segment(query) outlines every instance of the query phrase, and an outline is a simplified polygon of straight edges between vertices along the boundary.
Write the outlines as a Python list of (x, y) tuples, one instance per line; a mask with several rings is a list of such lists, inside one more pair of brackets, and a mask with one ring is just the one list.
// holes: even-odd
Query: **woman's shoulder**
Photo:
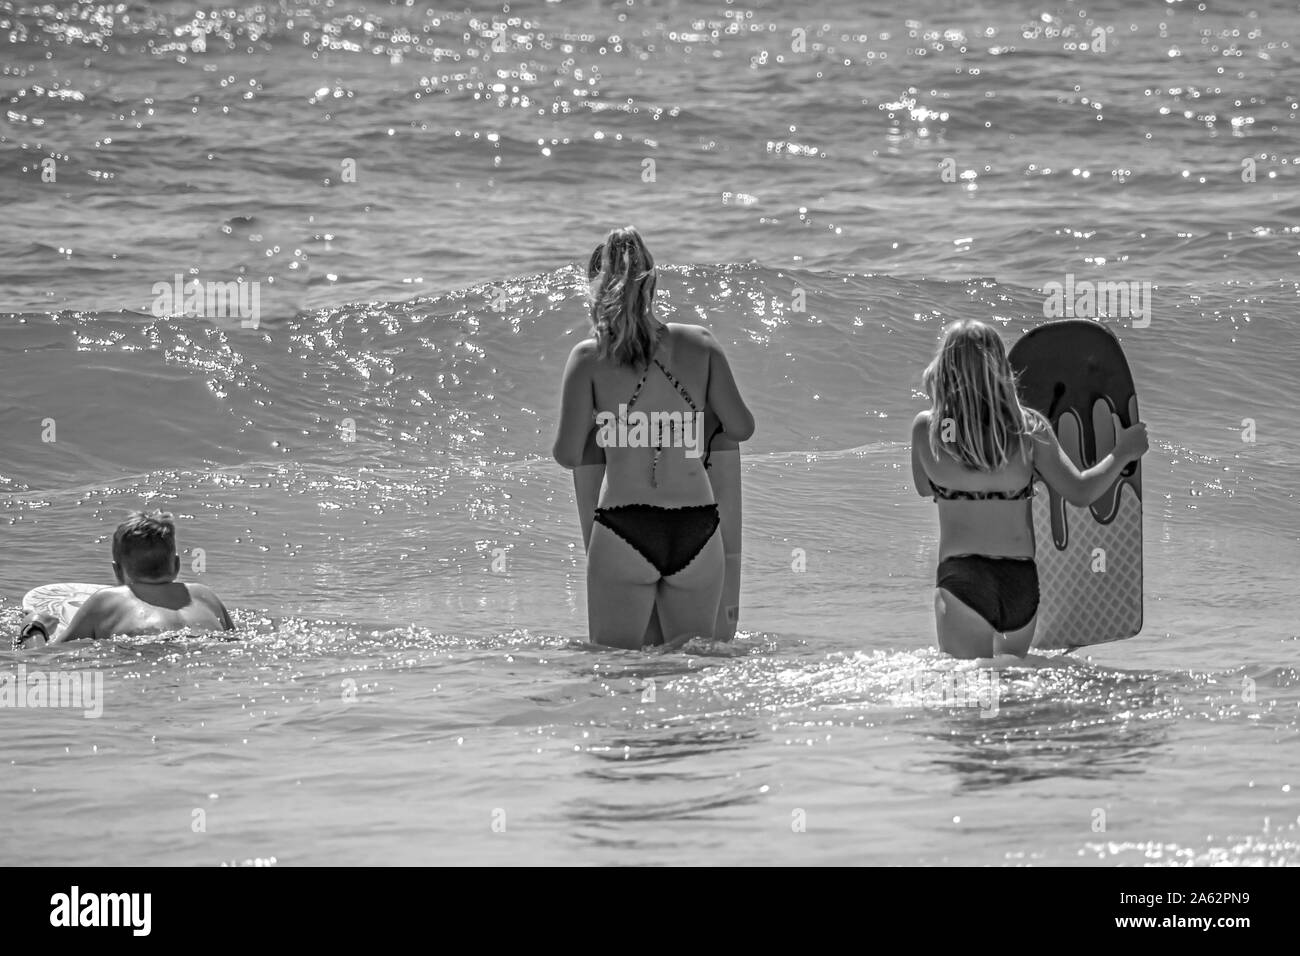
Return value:
[(718, 342), (709, 329), (700, 325), (680, 323), (665, 323), (665, 327), (675, 343), (684, 343), (692, 347), (710, 351), (719, 348)]

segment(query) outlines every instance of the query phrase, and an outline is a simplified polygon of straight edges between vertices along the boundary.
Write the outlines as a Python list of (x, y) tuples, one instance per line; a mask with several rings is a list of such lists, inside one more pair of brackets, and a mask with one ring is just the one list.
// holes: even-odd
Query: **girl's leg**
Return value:
[(590, 639), (594, 643), (626, 649), (638, 649), (642, 647), (655, 601), (658, 572), (646, 559), (617, 535), (601, 524), (594, 523), (588, 554), (587, 594)]
[(988, 658), (993, 656), (996, 631), (979, 613), (964, 603), (944, 588), (935, 588), (935, 607), (938, 643), (940, 650), (957, 658), (968, 659)]
[(1036, 626), (1036, 615), (1028, 624), (1021, 628), (1004, 634), (996, 635), (994, 643), (994, 654), (1012, 654), (1022, 658), (1026, 657), (1031, 648), (1035, 634)]

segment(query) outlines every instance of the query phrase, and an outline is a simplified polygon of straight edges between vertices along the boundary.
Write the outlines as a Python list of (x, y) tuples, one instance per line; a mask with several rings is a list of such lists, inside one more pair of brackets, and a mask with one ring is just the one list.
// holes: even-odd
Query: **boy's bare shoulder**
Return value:
[(134, 597), (129, 587), (122, 585), (101, 588), (88, 596), (82, 606), (94, 610), (106, 608)]
[(193, 596), (197, 598), (219, 602), (220, 600), (214, 590), (209, 586), (205, 584), (196, 582), (182, 582)]
[(196, 603), (204, 605), (207, 609), (217, 616), (223, 629), (230, 629), (235, 626), (227, 608), (212, 588), (205, 584), (185, 582), (185, 584)]

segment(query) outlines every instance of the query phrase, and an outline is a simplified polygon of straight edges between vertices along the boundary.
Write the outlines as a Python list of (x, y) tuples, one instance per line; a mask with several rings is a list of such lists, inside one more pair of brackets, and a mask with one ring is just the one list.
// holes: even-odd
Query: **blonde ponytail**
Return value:
[(611, 231), (600, 251), (599, 273), (595, 278), (591, 318), (596, 337), (599, 358), (612, 357), (618, 364), (640, 367), (648, 363), (652, 353), (655, 335), (653, 304), (657, 276), (653, 258), (636, 228), (630, 226)]

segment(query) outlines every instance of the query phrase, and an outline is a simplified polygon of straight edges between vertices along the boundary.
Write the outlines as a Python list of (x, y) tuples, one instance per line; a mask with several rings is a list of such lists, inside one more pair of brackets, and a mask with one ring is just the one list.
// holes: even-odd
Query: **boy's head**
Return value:
[(149, 514), (134, 512), (116, 528), (112, 546), (114, 572), (119, 583), (169, 583), (179, 574), (180, 562), (175, 543), (175, 530), (172, 515), (158, 511)]

